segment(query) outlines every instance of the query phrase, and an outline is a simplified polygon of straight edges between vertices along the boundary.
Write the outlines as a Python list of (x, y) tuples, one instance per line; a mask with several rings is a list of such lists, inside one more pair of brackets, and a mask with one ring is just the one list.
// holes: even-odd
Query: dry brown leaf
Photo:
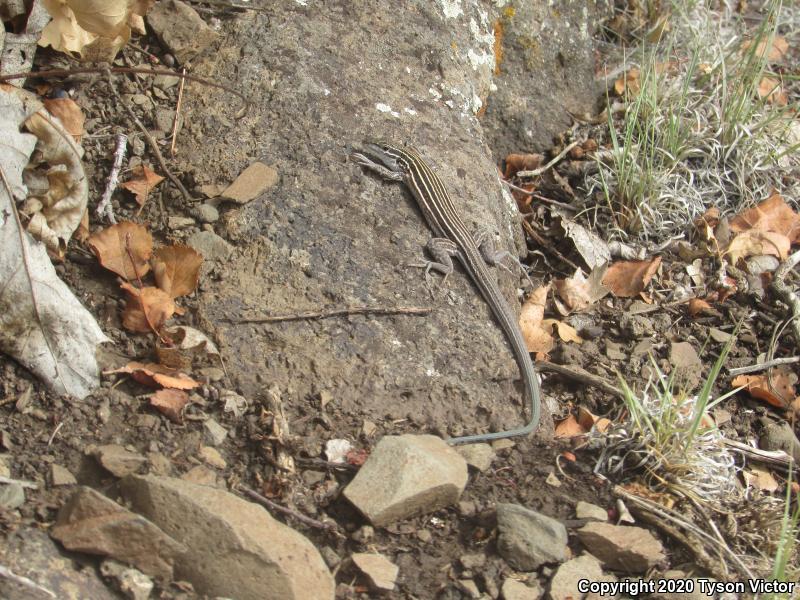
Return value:
[(741, 375), (734, 378), (732, 382), (733, 387), (744, 387), (752, 397), (759, 399), (779, 408), (788, 408), (796, 397), (795, 386), (798, 377), (792, 372), (780, 367), (771, 371), (770, 375), (765, 374), (753, 375)]
[(697, 298), (692, 298), (688, 304), (688, 311), (690, 316), (695, 317), (701, 313), (711, 311), (712, 309), (711, 305), (705, 300)]
[(661, 263), (661, 257), (657, 256), (650, 260), (640, 261), (618, 261), (609, 266), (602, 283), (616, 297), (634, 297), (640, 294), (652, 278)]
[(211, 356), (215, 357), (216, 365), (220, 360), (220, 354), (216, 345), (202, 331), (186, 326), (177, 326), (162, 331), (162, 336), (170, 338), (171, 342), (169, 345), (158, 343), (155, 348), (158, 359), (160, 363), (173, 368), (188, 369), (193, 365), (198, 363), (207, 364), (211, 361)]
[(180, 424), (183, 420), (183, 409), (189, 401), (189, 397), (187, 393), (180, 389), (167, 388), (156, 391), (150, 398), (150, 405), (154, 407), (172, 421)]
[(504, 178), (508, 180), (514, 176), (519, 171), (534, 170), (540, 167), (545, 159), (542, 154), (515, 154), (513, 153), (506, 156), (505, 165)]
[(151, 263), (157, 286), (172, 298), (176, 298), (193, 292), (197, 288), (203, 257), (198, 252), (188, 246), (178, 245), (157, 248), (154, 253)]
[(152, 253), (152, 237), (145, 227), (139, 224), (123, 221), (91, 235), (87, 242), (99, 261), (101, 265), (128, 280), (135, 280), (144, 276), (149, 271), (150, 266), (148, 261)]
[(580, 337), (575, 329), (569, 325), (555, 319), (545, 319), (541, 322), (545, 331), (551, 332), (554, 326), (555, 327), (560, 339), (565, 342), (573, 342), (581, 345), (584, 340)]
[(789, 238), (782, 234), (769, 231), (751, 229), (735, 236), (731, 241), (724, 254), (729, 256), (732, 263), (737, 264), (740, 259), (752, 256), (768, 255), (776, 256), (783, 261), (788, 255), (791, 245)]
[(577, 311), (587, 307), (592, 303), (588, 287), (587, 280), (579, 268), (572, 277), (568, 279), (558, 279), (553, 282), (555, 289), (559, 296), (565, 303), (570, 310)]
[(627, 93), (635, 97), (640, 91), (640, 72), (638, 68), (631, 68), (621, 77), (616, 80), (614, 84), (614, 89), (617, 95), (621, 97)]
[(774, 477), (769, 471), (754, 467), (750, 467), (750, 469), (742, 471), (743, 477), (747, 486), (752, 487), (765, 492), (770, 493), (777, 491), (780, 486)]
[(766, 98), (767, 102), (776, 106), (786, 106), (788, 103), (788, 96), (784, 90), (779, 80), (769, 77), (763, 77), (759, 83), (757, 91), (760, 98)]
[(127, 282), (123, 282), (120, 287), (127, 293), (126, 304), (122, 314), (122, 322), (124, 327), (130, 331), (141, 333), (160, 330), (164, 324), (176, 311), (174, 300), (161, 290), (155, 287), (136, 288)]
[(44, 105), (48, 112), (59, 120), (67, 132), (79, 143), (84, 132), (83, 128), (85, 120), (84, 115), (79, 105), (69, 98), (53, 98), (43, 100)]
[(554, 347), (554, 340), (550, 332), (542, 327), (545, 306), (550, 286), (549, 284), (539, 288), (533, 292), (523, 305), (519, 319), (519, 324), (529, 352), (535, 352), (546, 354)]
[(181, 372), (156, 363), (141, 363), (136, 361), (132, 361), (123, 367), (109, 372), (109, 374), (120, 373), (129, 373), (137, 382), (153, 387), (161, 386), (166, 388), (185, 389), (192, 389), (202, 385)]
[(730, 230), (738, 233), (753, 229), (778, 233), (785, 235), (793, 243), (800, 241), (800, 214), (796, 213), (785, 201), (779, 193), (773, 192), (769, 198), (760, 203), (755, 207), (746, 210), (735, 217), (730, 222)]
[[(765, 54), (768, 62), (776, 62), (782, 59), (789, 49), (789, 44), (783, 35), (775, 35), (771, 42), (767, 39), (760, 42), (756, 48), (755, 52), (757, 56), (763, 58)], [(752, 40), (747, 40), (742, 45), (742, 49), (745, 51), (752, 47)]]
[(585, 429), (571, 413), (563, 420), (557, 423), (555, 427), (554, 438), (571, 438), (584, 435), (589, 431)]
[(590, 431), (594, 427), (601, 433), (606, 431), (612, 424), (610, 420), (604, 417), (599, 417), (590, 412), (589, 410), (583, 407), (578, 407), (578, 415), (577, 419), (579, 423), (586, 431)]
[(119, 186), (133, 193), (136, 201), (139, 206), (144, 206), (147, 201), (149, 193), (165, 178), (159, 175), (144, 165), (140, 165), (132, 169), (133, 177)]

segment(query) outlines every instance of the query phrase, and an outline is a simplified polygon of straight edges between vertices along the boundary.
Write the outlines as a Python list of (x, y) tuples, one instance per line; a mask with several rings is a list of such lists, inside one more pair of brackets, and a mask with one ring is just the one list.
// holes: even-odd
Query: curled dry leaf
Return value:
[(732, 219), (730, 223), (731, 231), (738, 233), (750, 230), (755, 230), (778, 233), (784, 235), (793, 243), (800, 241), (800, 216), (785, 201), (779, 193), (775, 192), (768, 198), (754, 207), (746, 210)]
[(542, 154), (512, 154), (506, 155), (504, 177), (506, 180), (511, 179), (518, 171), (533, 170), (537, 169), (542, 165), (544, 158)]
[(186, 326), (178, 326), (161, 332), (172, 340), (172, 346), (166, 346), (160, 343), (156, 347), (156, 354), (160, 363), (173, 368), (187, 369), (197, 363), (207, 364), (211, 362), (210, 357), (215, 356), (218, 363), (220, 355), (218, 348), (202, 331)]
[[(755, 50), (756, 55), (762, 58), (766, 55), (767, 62), (776, 62), (782, 59), (789, 49), (789, 45), (785, 37), (781, 35), (774, 35), (772, 40), (766, 39), (759, 42)], [(753, 41), (748, 39), (742, 45), (742, 50), (745, 51), (752, 47)]]
[(84, 128), (85, 117), (79, 105), (70, 98), (51, 98), (43, 101), (45, 107), (49, 113), (58, 119), (68, 133), (73, 136), (74, 142), (81, 143), (81, 138), (84, 133)]
[(614, 90), (618, 96), (623, 97), (626, 93), (635, 96), (639, 93), (641, 87), (640, 80), (640, 70), (637, 68), (631, 68), (622, 76), (615, 81), (614, 86)]
[(776, 256), (781, 260), (785, 260), (788, 255), (791, 245), (789, 238), (780, 233), (751, 229), (738, 234), (731, 241), (724, 254), (728, 256), (733, 264), (737, 264), (739, 260), (753, 256), (767, 255)]
[(779, 408), (788, 408), (796, 397), (795, 386), (798, 377), (792, 372), (784, 368), (775, 368), (769, 374), (747, 375), (741, 375), (734, 378), (731, 384), (735, 387), (744, 387), (752, 397), (759, 399)]
[(616, 297), (633, 297), (639, 295), (650, 281), (660, 265), (661, 257), (657, 256), (650, 260), (638, 261), (619, 261), (612, 264), (608, 269), (602, 281), (603, 285)]
[(154, 407), (172, 421), (180, 424), (183, 420), (183, 409), (189, 401), (189, 396), (185, 391), (178, 389), (172, 389), (169, 388), (156, 391), (150, 398), (150, 405)]
[(519, 319), (519, 324), (529, 352), (547, 354), (552, 348), (554, 344), (554, 339), (548, 330), (542, 327), (545, 305), (550, 287), (549, 284), (539, 288), (533, 292), (523, 305)]
[(596, 416), (587, 409), (579, 406), (577, 419), (579, 423), (586, 431), (590, 431), (593, 427), (601, 433), (606, 431), (611, 426), (611, 422), (608, 418)]
[(164, 366), (156, 363), (141, 363), (136, 361), (132, 361), (123, 367), (112, 371), (106, 372), (106, 374), (125, 373), (129, 374), (139, 383), (153, 387), (160, 387), (179, 389), (192, 389), (201, 385), (184, 373)]
[(555, 427), (554, 438), (571, 438), (581, 436), (586, 434), (589, 430), (584, 428), (572, 414), (569, 414), (566, 418), (557, 423)]
[(44, 28), (39, 44), (43, 46), (52, 46), (55, 50), (67, 53), (77, 53), (85, 60), (111, 62), (119, 50), (130, 38), (131, 31), (130, 22), (137, 23), (133, 16), (143, 16), (155, 0), (42, 0), (45, 7), (54, 19)]
[(743, 470), (742, 473), (744, 479), (747, 486), (752, 487), (765, 492), (770, 493), (777, 491), (780, 486), (773, 476), (769, 471), (755, 467), (752, 467), (748, 470)]
[(136, 201), (139, 206), (144, 206), (147, 201), (149, 193), (165, 178), (144, 165), (139, 165), (132, 170), (133, 177), (119, 186), (133, 193)]
[(607, 270), (607, 265), (602, 265), (592, 271), (588, 279), (583, 274), (582, 270), (577, 269), (572, 278), (560, 280), (555, 280), (553, 283), (557, 293), (571, 311), (579, 311), (595, 303), (609, 293), (608, 289), (604, 287), (602, 282)]
[(543, 329), (549, 332), (555, 327), (560, 339), (565, 342), (573, 342), (578, 344), (582, 344), (584, 340), (580, 337), (575, 329), (571, 326), (555, 319), (544, 319), (542, 322)]
[(198, 285), (200, 270), (203, 258), (198, 252), (187, 246), (176, 245), (157, 248), (151, 261), (154, 274), (158, 287), (171, 297), (174, 298), (188, 294), (194, 291)]
[(765, 98), (767, 102), (776, 106), (786, 106), (788, 103), (788, 96), (784, 90), (779, 80), (769, 77), (764, 77), (760, 80), (757, 91), (760, 98)]
[(690, 316), (695, 317), (702, 313), (709, 312), (713, 310), (710, 304), (705, 300), (697, 298), (692, 298), (688, 304), (688, 311)]
[(49, 251), (61, 256), (67, 243), (79, 225), (88, 203), (88, 181), (82, 165), (83, 150), (75, 141), (62, 124), (45, 110), (41, 109), (25, 120), (25, 128), (37, 137), (36, 150), (23, 175), (30, 192), (22, 211), (31, 218), (33, 230), (37, 232), (36, 237), (46, 243)]
[(120, 287), (127, 293), (126, 303), (122, 316), (123, 326), (132, 332), (145, 333), (152, 331), (158, 332), (164, 324), (175, 312), (176, 307), (173, 299), (156, 287), (136, 288), (127, 282), (123, 282)]
[(100, 231), (90, 236), (87, 242), (103, 267), (116, 273), (127, 280), (135, 280), (144, 276), (149, 271), (150, 266), (148, 261), (152, 253), (152, 236), (143, 225), (124, 221)]

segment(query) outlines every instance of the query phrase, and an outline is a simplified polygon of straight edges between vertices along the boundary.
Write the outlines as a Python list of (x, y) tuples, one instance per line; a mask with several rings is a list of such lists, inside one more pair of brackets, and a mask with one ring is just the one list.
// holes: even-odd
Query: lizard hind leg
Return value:
[(496, 249), (494, 239), (491, 233), (484, 228), (480, 228), (473, 237), (481, 253), (484, 260), (489, 266), (502, 268), (514, 276), (513, 271), (505, 264), (502, 261), (508, 257), (517, 265), (533, 287), (533, 283), (526, 269), (519, 259), (513, 256), (509, 251)]

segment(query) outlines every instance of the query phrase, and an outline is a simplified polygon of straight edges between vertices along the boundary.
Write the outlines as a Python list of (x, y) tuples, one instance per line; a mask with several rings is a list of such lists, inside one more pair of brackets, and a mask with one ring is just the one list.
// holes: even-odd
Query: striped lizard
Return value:
[(433, 259), (424, 263), (426, 278), (432, 269), (443, 274), (445, 280), (453, 271), (452, 257), (458, 258), (483, 296), (504, 331), (520, 369), (530, 409), (530, 420), (524, 427), (491, 433), (471, 435), (447, 439), (450, 444), (475, 443), (526, 435), (534, 431), (540, 422), (541, 396), (536, 373), (515, 315), (507, 303), (487, 265), (495, 265), (504, 253), (495, 253), (489, 240), (477, 241), (468, 231), (443, 183), (417, 151), (410, 147), (400, 148), (386, 144), (366, 144), (362, 151), (352, 155), (358, 164), (377, 173), (384, 179), (402, 182), (409, 188), (435, 237), (426, 246)]

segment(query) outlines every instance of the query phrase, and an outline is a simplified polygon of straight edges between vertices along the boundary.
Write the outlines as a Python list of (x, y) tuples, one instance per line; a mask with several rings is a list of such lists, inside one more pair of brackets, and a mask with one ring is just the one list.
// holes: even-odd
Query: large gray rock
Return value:
[(383, 526), (402, 519), (431, 512), (456, 503), (466, 485), (468, 476), (466, 463), (461, 455), (440, 438), (428, 435), (403, 435), (383, 437), (356, 476), (344, 491), (344, 496), (376, 526)]
[(185, 551), (185, 547), (143, 516), (133, 513), (89, 487), (80, 487), (60, 510), (56, 524), (50, 534), (67, 549), (102, 556), (108, 556), (135, 566), (143, 572), (170, 581), (173, 574), (173, 565), (178, 555)]
[(566, 559), (567, 539), (567, 531), (563, 524), (552, 518), (515, 504), (502, 503), (497, 505), (497, 519), (499, 534), (497, 545), (499, 554), (513, 567), (521, 571), (532, 571), (544, 564), (562, 562)]
[(190, 581), (198, 592), (211, 596), (231, 597), (240, 600), (331, 600), (334, 596), (334, 580), (316, 548), (302, 535), (272, 518), (265, 509), (224, 491), (171, 478), (150, 476), (129, 476), (120, 483), (123, 495), (136, 511), (145, 515), (189, 549), (175, 561), (175, 577)]
[(577, 531), (578, 537), (589, 552), (600, 560), (605, 568), (632, 573), (642, 573), (665, 561), (666, 557), (662, 543), (648, 530), (643, 528), (631, 526), (620, 526), (607, 523), (594, 522), (586, 525)]

